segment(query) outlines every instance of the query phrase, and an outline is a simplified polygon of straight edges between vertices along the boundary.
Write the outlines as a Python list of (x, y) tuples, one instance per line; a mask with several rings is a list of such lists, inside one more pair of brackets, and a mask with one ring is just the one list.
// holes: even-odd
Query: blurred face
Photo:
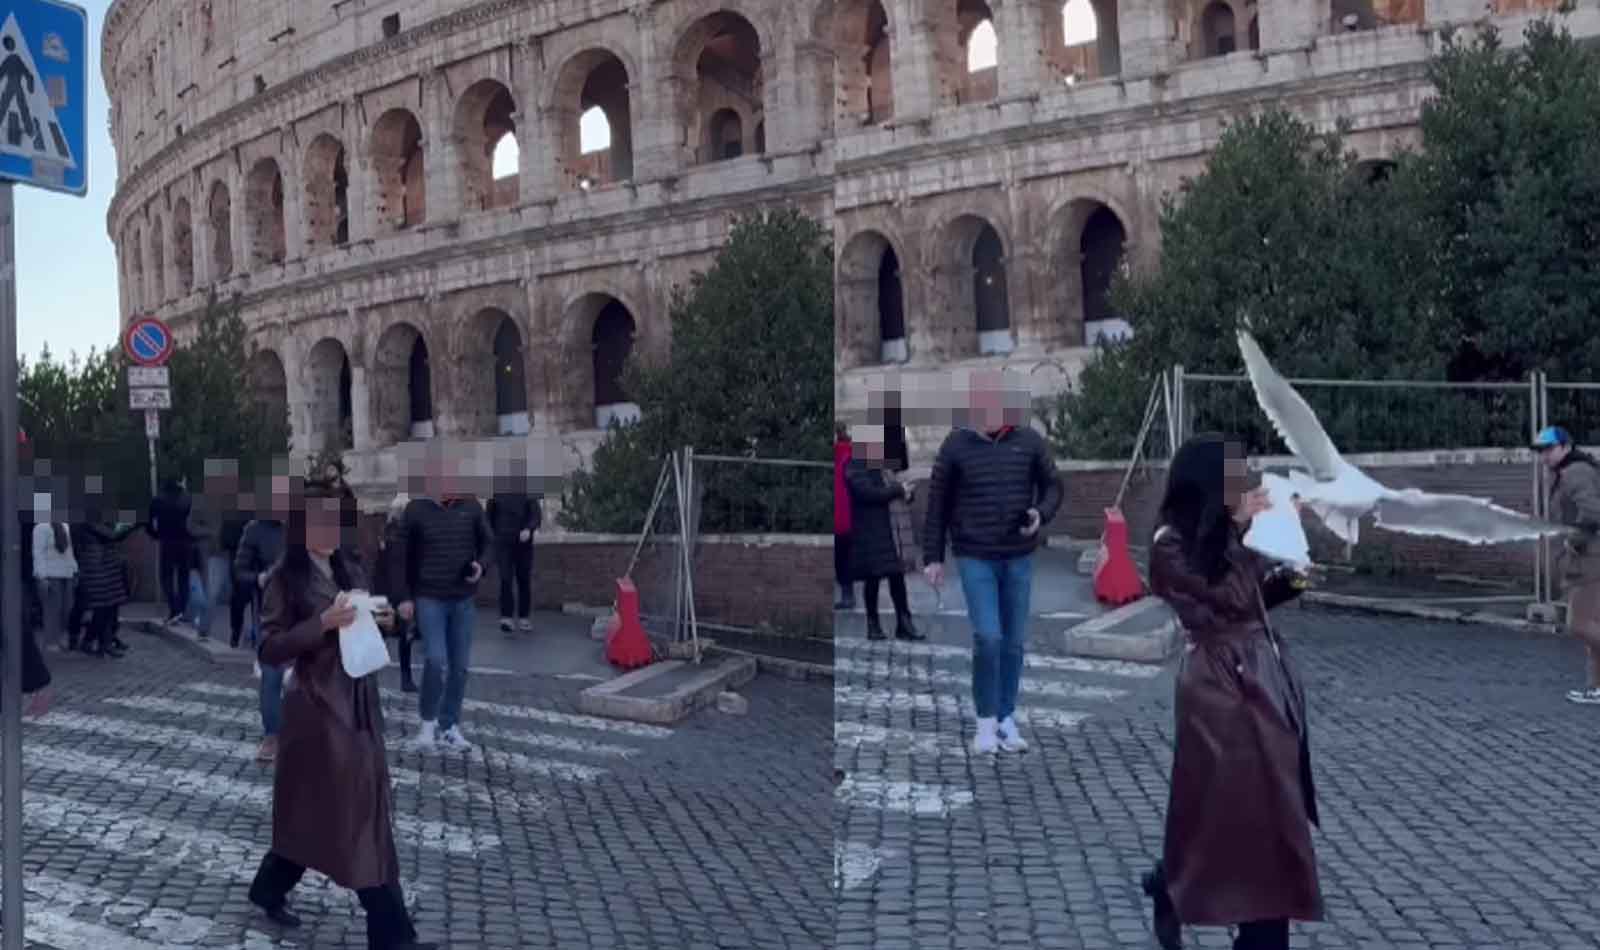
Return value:
[(1567, 445), (1556, 445), (1541, 450), (1539, 454), (1543, 464), (1549, 468), (1553, 469), (1560, 465), (1566, 458), (1571, 451), (1571, 447)]
[(883, 426), (864, 425), (855, 427), (852, 435), (853, 455), (870, 464), (883, 462), (885, 456), (884, 433)]
[(1230, 441), (1225, 444), (1224, 477), (1225, 497), (1231, 505), (1243, 493), (1251, 489), (1249, 472), (1242, 448), (1238, 443)]
[(315, 498), (306, 500), (306, 549), (314, 554), (329, 555), (341, 546), (343, 531), (340, 498)]
[(990, 432), (997, 430), (1007, 424), (1007, 418), (1005, 394), (1001, 381), (997, 376), (989, 374), (980, 374), (973, 377), (969, 397), (969, 406), (973, 425), (981, 431)]
[(263, 507), (262, 516), (282, 519), (287, 515), (289, 508), (290, 478), (286, 475), (274, 475), (267, 479), (258, 491), (258, 500)]

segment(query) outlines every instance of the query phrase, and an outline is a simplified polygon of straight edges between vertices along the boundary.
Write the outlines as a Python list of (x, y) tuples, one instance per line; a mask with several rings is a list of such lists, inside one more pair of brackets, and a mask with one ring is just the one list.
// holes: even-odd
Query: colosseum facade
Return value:
[[(886, 371), (907, 388), (937, 388), (953, 368), (1001, 365), (1029, 374), (1040, 394), (1069, 382), (1097, 333), (1128, 331), (1107, 308), (1104, 290), (1116, 269), (1154, 263), (1161, 198), (1198, 169), (1230, 116), (1283, 102), (1323, 125), (1350, 119), (1353, 147), (1376, 163), (1412, 139), (1426, 85), (1422, 68), (1447, 27), (1491, 15), (1514, 38), (1534, 0), (1273, 0), (1030, 0), (492, 0), (476, 3), (435, 0), (113, 0), (101, 44), (120, 181), (106, 220), (119, 257), (122, 318), (153, 312), (187, 333), (211, 292), (238, 300), (262, 351), (245, 376), (259, 394), (288, 406), (296, 453), (342, 449), (365, 485), (393, 483), (393, 446), (416, 439), (560, 438), (568, 465), (584, 458), (609, 420), (636, 413), (616, 375), (628, 352), (663, 353), (671, 288), (708, 264), (738, 209), (794, 203), (831, 224), (837, 245), (836, 392), (841, 412), (858, 411)], [(1570, 20), (1579, 34), (1600, 34), (1600, 16), (1587, 6)]]

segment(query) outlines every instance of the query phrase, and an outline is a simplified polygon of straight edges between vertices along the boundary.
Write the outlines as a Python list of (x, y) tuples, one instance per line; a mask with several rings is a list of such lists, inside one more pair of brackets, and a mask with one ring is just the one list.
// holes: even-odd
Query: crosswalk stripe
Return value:
[[(639, 738), (658, 739), (669, 738), (675, 733), (669, 728), (582, 715), (561, 713), (530, 707), (502, 704), (468, 699), (463, 705), (464, 711), (477, 712), (503, 718), (520, 719), (561, 727), (607, 732)], [(254, 701), (258, 696), (257, 689), (224, 686), (219, 684), (202, 682), (187, 684), (183, 688), (199, 693)], [(381, 691), (386, 716), (391, 708), (403, 709), (415, 709), (417, 702), (416, 695), (386, 689)]]
[[(47, 747), (34, 744), (24, 757), (35, 767), (106, 780), (133, 787), (164, 789), (225, 805), (236, 802), (252, 805), (264, 810), (270, 809), (273, 796), (272, 786), (236, 779), (223, 773), (154, 765), (123, 760), (108, 774), (104, 757)], [(397, 835), (402, 841), (413, 841), (423, 847), (448, 853), (472, 857), (502, 846), (499, 836), (439, 821), (419, 819), (409, 815), (395, 814), (393, 818)]]
[[(168, 749), (190, 750), (198, 753), (242, 761), (256, 761), (257, 743), (253, 740), (234, 740), (205, 735), (183, 729), (88, 714), (53, 711), (34, 722), (35, 726), (100, 736), (117, 740), (159, 744)], [(532, 792), (502, 790), (492, 795), (473, 784), (435, 775), (429, 775), (390, 764), (391, 782), (397, 787), (416, 787), (430, 795), (437, 795), (490, 809), (530, 815), (542, 814), (549, 802)], [(29, 739), (24, 761), (31, 759), (36, 742)]]
[[(47, 793), (30, 791), (22, 798), (25, 817), (43, 838), (55, 833), (72, 837), (124, 860), (144, 861), (168, 873), (192, 873), (213, 880), (223, 877), (239, 885), (252, 881), (268, 843), (242, 840), (223, 833)], [(341, 913), (360, 912), (357, 898), (317, 871), (309, 871), (294, 892), (297, 906), (310, 905)], [(430, 890), (412, 880), (401, 882), (409, 900)]]
[[(875, 680), (900, 679), (943, 689), (966, 690), (971, 688), (971, 674), (890, 662), (886, 659), (858, 660), (836, 658), (834, 666), (837, 673), (871, 677)], [(1084, 700), (1105, 701), (1115, 700), (1127, 695), (1126, 690), (1109, 687), (1083, 685), (1071, 682), (1052, 681), (1023, 677), (1020, 686), (1021, 694), (1076, 701)]]
[(835, 798), (846, 806), (910, 814), (920, 817), (948, 817), (955, 811), (970, 806), (974, 800), (973, 792), (944, 785), (853, 776), (848, 776), (835, 790)]
[[(229, 708), (215, 704), (170, 700), (159, 697), (117, 697), (105, 700), (109, 704), (142, 711), (203, 718), (211, 721), (245, 725), (260, 721), (255, 710)], [(577, 763), (528, 756), (506, 750), (493, 749), (488, 752), (518, 771), (584, 782), (593, 781), (606, 773), (606, 769)], [(536, 745), (559, 738), (532, 733), (526, 735), (506, 733), (491, 728), (479, 729), (484, 734)], [(621, 747), (603, 747), (593, 744), (598, 748), (620, 749)], [(477, 746), (474, 751), (483, 750), (483, 746)], [(414, 719), (410, 725), (415, 729)], [(592, 754), (594, 750), (584, 749)]]
[[(1025, 667), (1032, 670), (1103, 675), (1147, 679), (1159, 676), (1163, 671), (1160, 666), (1112, 660), (1103, 660), (1079, 657), (1066, 657), (1029, 653), (1024, 658)], [(875, 656), (892, 656), (903, 655), (964, 661), (970, 664), (972, 653), (970, 648), (939, 644), (872, 641), (857, 637), (837, 638), (834, 643), (835, 652), (870, 653)]]
[(877, 848), (853, 842), (839, 841), (835, 845), (835, 877), (834, 886), (836, 891), (849, 891), (865, 883), (872, 878), (885, 860), (896, 855), (889, 849)]
[[(29, 875), (23, 880), (26, 897), (25, 924), (29, 940), (60, 948), (92, 947), (98, 950), (139, 950), (194, 946), (201, 943), (224, 950), (267, 950), (278, 945), (274, 936), (247, 927), (243, 941), (230, 940), (226, 935), (238, 928), (168, 908), (156, 907), (147, 902), (43, 874)], [(159, 934), (160, 945), (134, 935), (142, 931)], [(85, 920), (82, 915), (85, 910), (98, 913), (98, 920)], [(120, 927), (106, 926), (115, 917)]]
[[(929, 712), (970, 721), (975, 720), (975, 710), (967, 694), (931, 694), (925, 691), (909, 691), (899, 688), (871, 688), (836, 683), (834, 690), (835, 706), (864, 709), (868, 712), (881, 709), (893, 712)], [(1075, 729), (1092, 716), (1086, 713), (1045, 707), (1018, 708), (1014, 717), (1020, 724), (1066, 731)]]

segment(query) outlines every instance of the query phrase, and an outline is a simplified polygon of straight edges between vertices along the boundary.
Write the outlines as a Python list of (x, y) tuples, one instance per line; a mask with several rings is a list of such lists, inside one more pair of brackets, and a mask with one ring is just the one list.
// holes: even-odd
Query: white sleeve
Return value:
[(34, 571), (34, 576), (38, 578), (41, 566), (48, 555), (49, 548), (53, 542), (53, 530), (50, 524), (41, 523), (35, 525), (31, 539)]

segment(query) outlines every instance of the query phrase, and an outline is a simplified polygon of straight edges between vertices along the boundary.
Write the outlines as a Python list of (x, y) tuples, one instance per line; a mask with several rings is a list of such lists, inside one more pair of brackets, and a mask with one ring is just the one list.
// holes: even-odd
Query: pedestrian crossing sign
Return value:
[(84, 9), (56, 0), (0, 0), (0, 179), (83, 196), (87, 189), (87, 17)]

